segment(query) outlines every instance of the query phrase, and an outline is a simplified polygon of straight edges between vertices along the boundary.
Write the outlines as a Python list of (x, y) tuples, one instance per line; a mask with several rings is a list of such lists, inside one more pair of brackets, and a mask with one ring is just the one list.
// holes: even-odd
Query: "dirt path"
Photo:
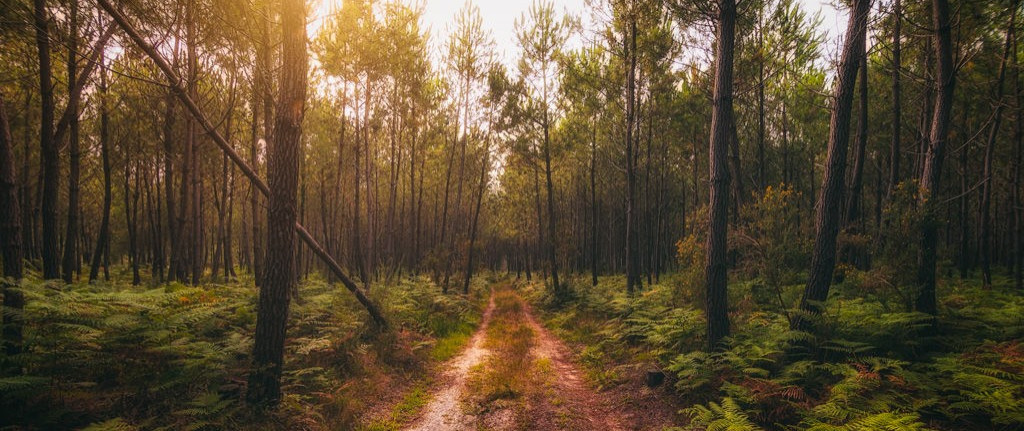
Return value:
[(547, 364), (549, 372), (543, 383), (545, 389), (541, 397), (537, 397), (528, 409), (536, 427), (531, 429), (592, 430), (623, 431), (625, 421), (622, 413), (610, 401), (609, 394), (602, 394), (589, 387), (584, 380), (584, 374), (572, 360), (572, 353), (564, 343), (536, 321), (529, 308), (525, 308), (526, 324), (534, 330), (536, 340), (532, 354), (539, 363)]
[(484, 347), (486, 331), (491, 319), (495, 304), (492, 296), (482, 317), (480, 326), (468, 342), (465, 350), (447, 362), (443, 368), (445, 370), (441, 378), (440, 389), (432, 395), (431, 400), (423, 409), (420, 416), (408, 430), (417, 431), (476, 430), (475, 417), (464, 412), (461, 401), (466, 390), (466, 381), (471, 369), (481, 363), (490, 352)]
[(487, 347), (487, 331), (496, 304), (492, 295), (479, 328), (470, 340), (465, 350), (446, 364), (438, 385), (419, 417), (406, 430), (425, 431), (495, 429), (565, 430), (627, 430), (624, 417), (607, 394), (598, 393), (586, 384), (583, 373), (572, 360), (572, 353), (564, 343), (536, 321), (528, 306), (523, 305), (520, 323), (532, 330), (532, 347), (529, 354), (534, 366), (522, 372), (528, 373), (529, 386), (522, 399), (522, 408), (517, 414), (502, 406), (478, 416), (465, 406), (467, 395), (467, 381), (471, 375), (499, 358), (488, 359), (491, 353)]

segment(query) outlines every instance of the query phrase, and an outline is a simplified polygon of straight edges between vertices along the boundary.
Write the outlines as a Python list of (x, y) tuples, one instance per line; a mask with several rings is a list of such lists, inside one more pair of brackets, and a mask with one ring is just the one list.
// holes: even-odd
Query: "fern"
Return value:
[(92, 424), (82, 429), (82, 431), (137, 431), (139, 428), (129, 424), (130, 423), (125, 422), (123, 418), (118, 417), (118, 418), (111, 419), (103, 422)]
[(0, 396), (16, 393), (24, 391), (38, 389), (46, 384), (51, 380), (45, 377), (33, 376), (13, 376), (9, 377), (0, 378)]
[(721, 405), (712, 401), (706, 405), (697, 405), (683, 410), (690, 417), (691, 423), (688, 429), (695, 430), (720, 431), (762, 431), (761, 427), (752, 422), (746, 412), (734, 399), (727, 397), (722, 399)]

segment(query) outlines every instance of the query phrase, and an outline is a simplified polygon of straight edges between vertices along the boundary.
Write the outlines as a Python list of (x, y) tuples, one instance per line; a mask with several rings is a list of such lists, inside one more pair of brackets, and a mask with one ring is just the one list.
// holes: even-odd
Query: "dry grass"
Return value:
[(492, 320), (487, 332), (486, 346), (492, 352), (485, 363), (473, 370), (468, 383), (468, 402), (470, 409), (476, 413), (485, 415), (498, 411), (521, 412), (523, 396), (530, 384), (530, 379), (533, 363), (530, 352), (535, 343), (535, 332), (524, 322), (524, 305), (520, 297), (507, 289), (500, 288), (495, 293), (495, 308)]

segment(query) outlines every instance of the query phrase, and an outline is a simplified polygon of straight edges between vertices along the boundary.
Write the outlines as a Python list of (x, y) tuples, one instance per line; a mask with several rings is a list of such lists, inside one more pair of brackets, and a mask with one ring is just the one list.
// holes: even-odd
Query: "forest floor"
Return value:
[(538, 322), (531, 308), (519, 294), (504, 285), (494, 287), (480, 325), (462, 352), (443, 364), (433, 379), (428, 399), (418, 413), (403, 429), (421, 431), (450, 430), (595, 430), (661, 429), (672, 425), (675, 407), (660, 399), (640, 382), (604, 391), (594, 389), (577, 362), (573, 350)]

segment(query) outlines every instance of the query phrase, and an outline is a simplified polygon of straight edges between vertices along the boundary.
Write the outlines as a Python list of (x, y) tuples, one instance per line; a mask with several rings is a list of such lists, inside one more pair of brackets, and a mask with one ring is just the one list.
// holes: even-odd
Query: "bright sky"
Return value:
[[(455, 17), (467, 1), (472, 1), (480, 10), (484, 24), (492, 33), (498, 55), (502, 57), (506, 64), (514, 64), (518, 55), (518, 51), (515, 30), (515, 20), (527, 11), (533, 0), (408, 0), (417, 2), (424, 7), (423, 25), (431, 29), (433, 49), (438, 50), (447, 38)], [(846, 8), (836, 6), (837, 0), (798, 0), (810, 17), (820, 11), (822, 18), (822, 28), (827, 34), (824, 56), (829, 57), (835, 53), (846, 25)], [(343, 0), (313, 0), (314, 4), (308, 29), (311, 36), (318, 30), (326, 16), (333, 7), (338, 9)], [(585, 27), (589, 24), (589, 12), (584, 0), (552, 0), (556, 10), (562, 13), (566, 11), (580, 17)]]

